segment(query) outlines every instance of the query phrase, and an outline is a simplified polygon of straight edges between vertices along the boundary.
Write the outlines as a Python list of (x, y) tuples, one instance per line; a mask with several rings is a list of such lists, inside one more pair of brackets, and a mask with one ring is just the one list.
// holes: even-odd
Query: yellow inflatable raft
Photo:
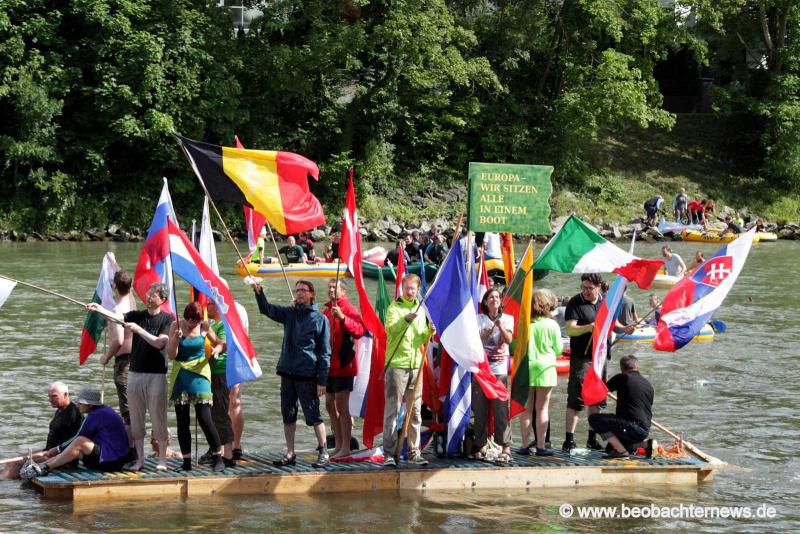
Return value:
[[(616, 339), (620, 342), (647, 342), (651, 343), (655, 340), (656, 328), (653, 326), (644, 326), (636, 329), (632, 334), (626, 335), (619, 334)], [(705, 324), (698, 335), (694, 337), (694, 341), (711, 341), (714, 337), (714, 331), (710, 324)]]
[(762, 243), (767, 242), (775, 242), (779, 239), (776, 233), (770, 232), (756, 232), (755, 236), (758, 237), (758, 242)]
[[(681, 231), (681, 236), (684, 241), (712, 243), (728, 243), (732, 242), (738, 238), (740, 234), (727, 233), (727, 234), (709, 231), (708, 232), (692, 230), (687, 230)], [(759, 237), (756, 233), (753, 238), (753, 243), (759, 242)]]
[[(288, 276), (300, 278), (311, 277), (317, 277), (336, 278), (338, 268), (339, 276), (341, 277), (349, 274), (346, 262), (340, 263), (327, 263), (305, 264), (301, 263), (284, 265), (284, 268)], [(277, 263), (264, 264), (262, 267), (257, 263), (248, 263), (246, 268), (243, 268), (241, 262), (237, 262), (236, 267), (236, 272), (240, 277), (251, 276), (266, 278), (283, 276), (281, 266)]]

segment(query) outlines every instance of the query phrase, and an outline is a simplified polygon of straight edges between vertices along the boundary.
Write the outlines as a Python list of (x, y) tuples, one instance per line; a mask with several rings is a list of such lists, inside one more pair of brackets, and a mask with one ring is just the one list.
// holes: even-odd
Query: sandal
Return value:
[(510, 454), (506, 452), (501, 452), (495, 460), (495, 463), (501, 465), (510, 465), (514, 462)]
[(296, 464), (296, 454), (289, 455), (287, 452), (284, 457), (279, 460), (273, 461), (273, 465), (277, 467), (292, 466)]

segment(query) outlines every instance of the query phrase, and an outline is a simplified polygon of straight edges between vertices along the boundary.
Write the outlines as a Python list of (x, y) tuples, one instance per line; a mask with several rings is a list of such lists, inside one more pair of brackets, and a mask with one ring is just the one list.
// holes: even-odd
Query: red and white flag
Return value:
[(484, 253), (482, 251), (479, 267), (479, 271), (477, 291), (477, 303), (479, 304), (482, 300), (484, 295), (488, 290), (491, 286), (491, 282), (490, 282), (486, 268), (485, 257)]
[(361, 241), (353, 180), (353, 172), (352, 167), (349, 172), (349, 182), (345, 205), (340, 246), (340, 257), (347, 263), (348, 269), (355, 281), (364, 325), (372, 335), (373, 345), (369, 365), (363, 365), (359, 360), (359, 372), (354, 385), (354, 390), (362, 386), (367, 381), (366, 390), (367, 404), (364, 411), (363, 442), (366, 447), (373, 447), (374, 437), (383, 432), (384, 390), (384, 381), (381, 377), (385, 357), (386, 343), (386, 332), (367, 295), (363, 278)]
[(406, 273), (405, 256), (405, 251), (403, 247), (399, 247), (398, 253), (397, 263), (398, 262), (396, 273), (396, 286), (395, 299), (402, 297), (402, 282), (404, 277)]

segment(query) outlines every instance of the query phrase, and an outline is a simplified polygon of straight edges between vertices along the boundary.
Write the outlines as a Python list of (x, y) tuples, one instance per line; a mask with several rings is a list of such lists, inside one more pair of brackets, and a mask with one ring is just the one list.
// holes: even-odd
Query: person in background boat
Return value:
[[(579, 417), (579, 412), (583, 410), (584, 404), (581, 394), (582, 384), (591, 363), (592, 353), (592, 336), (595, 318), (601, 304), (600, 288), (603, 280), (598, 274), (581, 274), (581, 292), (573, 297), (567, 306), (565, 317), (567, 324), (567, 333), (570, 337), (570, 368), (566, 417), (566, 437), (561, 449), (568, 452), (575, 448), (574, 433)], [(595, 431), (590, 429), (587, 442), (587, 447), (594, 450), (601, 450), (602, 446), (597, 442)], [(634, 329), (633, 325), (623, 326), (617, 321), (614, 328), (615, 332), (633, 333)], [(588, 407), (589, 414), (597, 413), (606, 406), (604, 402)]]
[(330, 261), (335, 261), (339, 256), (339, 250), (341, 239), (341, 231), (339, 231), (334, 233), (331, 237), (331, 244), (332, 260)]
[[(530, 421), (534, 420), (535, 447), (537, 456), (553, 456), (554, 452), (547, 446), (550, 422), (549, 413), (549, 406), (552, 389), (557, 385), (556, 359), (563, 351), (560, 329), (557, 322), (550, 317), (558, 302), (554, 293), (547, 289), (536, 289), (533, 294), (531, 306), (531, 319), (528, 346), (529, 393), (526, 410), (522, 416), (529, 423), (522, 428), (527, 429), (530, 425)], [(523, 436), (523, 445), (529, 448), (529, 436)]]
[(260, 231), (259, 236), (256, 243), (256, 249), (252, 257), (258, 259), (259, 266), (262, 266), (266, 263), (270, 263), (269, 259), (266, 254), (267, 236), (266, 227), (262, 227)]
[(354, 380), (358, 372), (358, 364), (356, 350), (356, 340), (365, 334), (366, 330), (358, 309), (348, 301), (345, 281), (341, 279), (331, 279), (328, 283), (328, 301), (323, 312), (330, 325), (330, 341), (331, 349), (330, 366), (325, 394), (326, 408), (331, 420), (331, 430), (334, 435), (335, 448), (330, 458), (336, 458), (349, 455), (353, 423), (349, 408), (350, 394), (353, 390)]
[[(83, 418), (76, 404), (71, 401), (67, 385), (57, 380), (49, 386), (48, 397), (50, 405), (57, 410), (49, 424), (49, 430), (44, 450), (33, 453), (32, 462), (42, 462), (53, 456), (51, 452), (52, 448), (66, 441), (79, 431)], [(4, 468), (0, 473), (0, 478), (8, 478), (13, 479), (19, 477), (20, 471), (26, 460), (19, 460), (5, 464)]]
[(422, 246), (420, 240), (420, 234), (418, 230), (414, 230), (406, 236), (405, 241), (405, 250), (409, 259), (413, 262), (419, 261), (419, 252)]
[(471, 241), (471, 247), (473, 259), (478, 262), (479, 256), (478, 246), (474, 237), (470, 239), (468, 231), (466, 227), (462, 229), (461, 235), (463, 236), (459, 240), (460, 245), (464, 255), (465, 262), (468, 262), (469, 257), (467, 252), (468, 250), (467, 243)]
[(433, 240), (426, 250), (425, 253), (425, 261), (429, 263), (433, 263), (437, 265), (441, 265), (445, 258), (449, 249), (446, 243), (443, 235), (438, 234), (434, 236)]
[(173, 316), (161, 311), (161, 306), (167, 301), (169, 293), (166, 285), (162, 283), (153, 283), (146, 294), (146, 311), (133, 310), (122, 315), (105, 309), (97, 303), (91, 303), (86, 306), (87, 311), (95, 311), (116, 321), (124, 321), (126, 326), (133, 334), (128, 381), (128, 399), (131, 423), (130, 429), (136, 451), (136, 460), (126, 467), (136, 472), (142, 468), (144, 460), (145, 414), (150, 413), (153, 437), (159, 442), (159, 459), (156, 469), (167, 470), (166, 459), (169, 436), (167, 426), (166, 346), (169, 339), (168, 333), (173, 322)]
[[(398, 419), (400, 407), (405, 395), (413, 394), (415, 382), (423, 361), (421, 349), (436, 329), (426, 321), (425, 315), (416, 312), (419, 302), (417, 297), (421, 283), (420, 276), (409, 274), (402, 281), (402, 296), (390, 304), (387, 310), (385, 325), (387, 336), (385, 387), (385, 403), (383, 433), (384, 466), (396, 466), (394, 454), (397, 443)], [(408, 462), (417, 465), (426, 465), (427, 461), (419, 451), (421, 421), (422, 388), (418, 389), (417, 395), (413, 400), (411, 412), (406, 414), (411, 420), (408, 432)]]
[(565, 317), (566, 309), (571, 297), (562, 297), (558, 306), (555, 308), (553, 316), (559, 326), (561, 334), (562, 342), (564, 345), (569, 346), (569, 337), (566, 332), (566, 321)]
[(429, 240), (430, 241), (432, 242), (434, 238), (438, 235), (442, 233), (442, 229), (439, 225), (435, 224), (432, 224), (428, 232), (427, 233)]
[(662, 248), (662, 255), (665, 259), (664, 266), (664, 270), (667, 275), (680, 278), (686, 273), (686, 265), (681, 257), (673, 252), (670, 246), (664, 245)]
[(121, 470), (129, 452), (127, 436), (124, 423), (120, 415), (109, 406), (103, 404), (100, 390), (93, 388), (85, 388), (80, 391), (77, 401), (79, 411), (86, 416), (76, 435), (47, 451), (48, 460), (40, 464), (32, 460), (24, 465), (20, 472), (20, 477), (27, 480), (46, 475), (51, 471), (80, 459), (87, 468), (100, 471), (117, 471)]
[(420, 247), (415, 261), (420, 260), (421, 256), (424, 260), (424, 255), (430, 245), (432, 241), (431, 240), (426, 233), (421, 233), (419, 237)]
[(273, 461), (274, 466), (296, 465), (295, 443), (296, 424), (298, 413), (298, 400), (307, 425), (313, 427), (318, 443), (318, 455), (313, 467), (323, 467), (329, 463), (325, 426), (320, 413), (320, 397), (326, 393), (330, 362), (330, 328), (328, 320), (319, 310), (315, 302), (315, 291), (311, 281), (301, 280), (296, 282), (294, 298), (291, 306), (280, 306), (269, 303), (258, 281), (252, 284), (260, 313), (284, 326), (284, 337), (276, 373), (281, 377), (280, 398), (287, 452), (281, 459)]
[(323, 252), (323, 261), (327, 263), (334, 262), (336, 258), (334, 257), (333, 248), (333, 243), (328, 243), (325, 248)]
[(728, 214), (725, 218), (726, 227), (723, 233), (726, 234), (742, 234), (742, 227), (733, 221), (731, 217)]
[(689, 200), (685, 188), (681, 188), (678, 194), (673, 198), (673, 213), (675, 220), (678, 224), (688, 224), (689, 222), (688, 206)]
[(314, 245), (313, 241), (309, 237), (307, 232), (302, 232), (298, 234), (298, 238), (296, 242), (302, 249), (305, 255), (307, 263), (314, 263), (319, 262), (315, 254)]
[(298, 244), (293, 236), (289, 236), (287, 239), (287, 244), (279, 249), (279, 253), (284, 254), (289, 264), (307, 263), (307, 258), (304, 249)]
[(399, 256), (402, 253), (404, 256), (404, 261), (407, 266), (411, 261), (408, 254), (406, 250), (406, 243), (405, 238), (398, 240), (395, 249), (389, 251), (386, 256), (386, 261), (391, 263), (395, 268), (398, 264)]
[(758, 218), (755, 225), (756, 227), (756, 232), (767, 232), (764, 220), (762, 218)]
[(637, 314), (634, 301), (627, 294), (627, 287), (626, 285), (620, 304), (620, 308), (618, 316), (618, 322), (625, 326), (632, 325), (636, 325), (641, 321)]
[(718, 219), (716, 208), (716, 204), (714, 199), (710, 199), (705, 200), (704, 205), (705, 203), (705, 208), (706, 220), (708, 220), (708, 213), (712, 214), (717, 221)]
[(745, 226), (745, 222), (740, 212), (736, 211), (738, 212), (735, 212), (735, 216), (733, 217), (733, 221), (742, 228), (746, 227)]
[(656, 325), (660, 319), (662, 306), (660, 297), (655, 293), (651, 293), (648, 300), (648, 304), (653, 312), (653, 319), (645, 320), (645, 324)]
[[(508, 387), (509, 350), (514, 328), (514, 317), (500, 312), (501, 296), (499, 289), (489, 288), (483, 296), (479, 308), (480, 312), (477, 316), (478, 329), (491, 371), (499, 381)], [(489, 422), (489, 413), (491, 408), (494, 422), (494, 441), (503, 449), (497, 459), (498, 463), (508, 463), (512, 462), (511, 453), (512, 436), (509, 415), (509, 401), (489, 400), (478, 382), (473, 379), (472, 386), (472, 411), (475, 418), (473, 426), (475, 434), (472, 451), (468, 451), (468, 458), (481, 460), (485, 457)]]
[(707, 223), (705, 213), (705, 205), (707, 200), (703, 198), (702, 202), (696, 201), (690, 201), (687, 206), (690, 218), (691, 224), (701, 224), (705, 227), (707, 227)]
[(647, 223), (650, 226), (657, 226), (658, 222), (658, 212), (662, 210), (664, 200), (663, 196), (659, 194), (647, 200), (643, 205), (646, 213)]
[(225, 467), (234, 467), (236, 460), (233, 456), (233, 428), (230, 413), (230, 390), (227, 384), (226, 368), (227, 362), (227, 352), (226, 335), (224, 322), (217, 306), (212, 300), (207, 303), (207, 313), (209, 321), (209, 333), (208, 338), (211, 343), (206, 343), (204, 347), (205, 356), (209, 361), (211, 373), (211, 388), (213, 399), (211, 407), (211, 419), (217, 432), (221, 448), (214, 450), (210, 448), (200, 459), (198, 463), (202, 464), (213, 465), (221, 453)]
[[(130, 427), (131, 422), (128, 404), (127, 388), (130, 363), (130, 356), (132, 345), (132, 332), (116, 322), (108, 322), (107, 331), (108, 346), (104, 354), (100, 359), (100, 363), (105, 366), (113, 356), (114, 362), (113, 377), (118, 399), (119, 411), (124, 422), (129, 438), (129, 447), (132, 451), (132, 455), (135, 454), (134, 442), (131, 436)], [(123, 270), (115, 272), (111, 286), (114, 294), (115, 306), (112, 310), (116, 313), (123, 314), (136, 309), (136, 302), (130, 292), (132, 283), (130, 275)]]
[(699, 268), (706, 260), (703, 251), (697, 249), (694, 262), (688, 269), (687, 272), (687, 276), (689, 276), (695, 272), (697, 268)]
[(612, 448), (604, 458), (609, 459), (625, 459), (643, 444), (649, 459), (657, 446), (652, 439), (647, 439), (651, 424), (654, 390), (651, 384), (640, 372), (638, 359), (632, 355), (622, 356), (620, 363), (620, 373), (608, 380), (606, 384), (609, 392), (617, 392), (617, 404), (615, 414), (594, 414), (589, 416), (589, 423)]
[[(211, 367), (205, 355), (205, 343), (207, 335), (214, 346), (223, 343), (213, 333), (209, 334), (209, 325), (203, 318), (202, 307), (196, 302), (191, 302), (184, 308), (183, 319), (178, 322), (173, 322), (170, 329), (167, 355), (173, 363), (170, 375), (170, 401), (174, 404), (178, 431), (178, 439), (183, 459), (182, 471), (192, 470), (191, 447), (190, 405), (194, 405), (196, 418), (205, 436), (211, 451), (213, 451), (212, 468), (215, 472), (223, 471), (226, 466), (220, 454), (220, 439), (211, 417), (211, 405), (213, 401), (213, 394), (211, 388)], [(229, 463), (233, 458), (228, 458)]]
[(500, 237), (499, 233), (495, 232), (485, 232), (483, 240), (483, 246), (485, 257), (485, 259), (501, 259), (502, 257)]

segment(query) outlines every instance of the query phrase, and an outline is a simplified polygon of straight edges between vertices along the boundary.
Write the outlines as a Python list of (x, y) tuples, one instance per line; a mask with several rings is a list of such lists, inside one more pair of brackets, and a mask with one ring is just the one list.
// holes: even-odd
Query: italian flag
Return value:
[(635, 283), (642, 289), (649, 288), (657, 272), (664, 262), (660, 260), (641, 259), (628, 253), (606, 240), (588, 225), (573, 214), (545, 247), (534, 265), (536, 270), (549, 270), (566, 273), (616, 273)]
[(514, 417), (525, 410), (529, 389), (529, 366), (527, 353), (529, 340), (531, 309), (531, 302), (533, 290), (533, 240), (528, 246), (509, 286), (503, 302), (503, 312), (514, 316), (514, 331), (512, 345), (512, 361), (510, 393), (510, 417)]
[[(107, 253), (103, 259), (99, 279), (91, 301), (100, 304), (105, 308), (111, 310), (115, 305), (112, 288), (113, 278), (117, 268), (116, 262), (112, 253)], [(81, 366), (95, 350), (107, 323), (103, 316), (94, 312), (88, 312), (82, 332), (79, 354), (79, 362)]]

